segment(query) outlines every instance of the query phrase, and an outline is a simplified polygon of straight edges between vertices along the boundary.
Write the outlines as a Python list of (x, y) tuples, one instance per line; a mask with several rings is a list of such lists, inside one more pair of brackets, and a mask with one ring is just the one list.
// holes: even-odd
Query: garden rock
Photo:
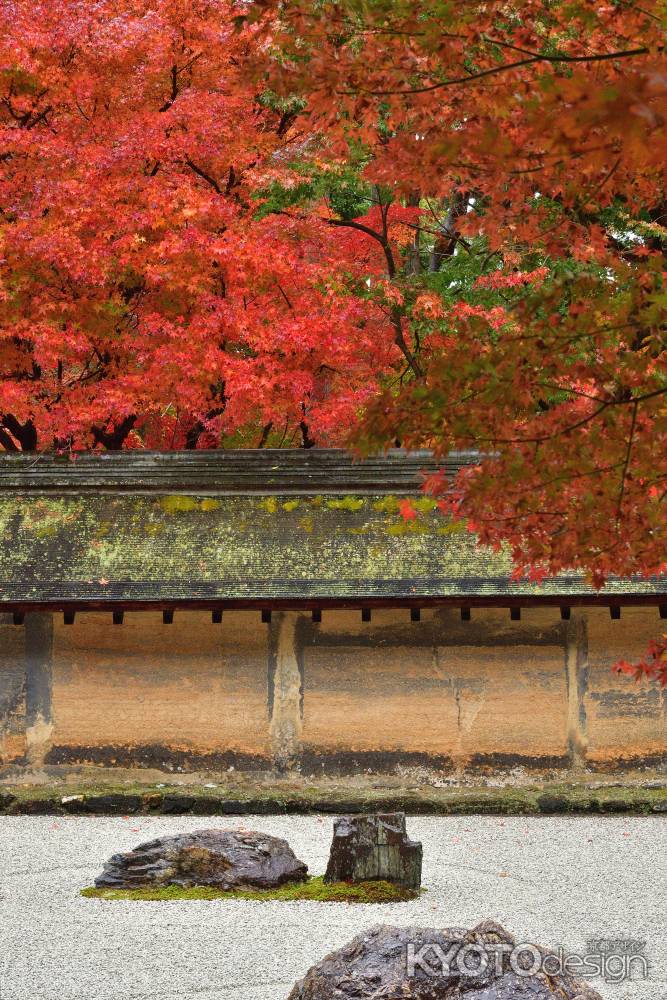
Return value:
[(248, 887), (270, 889), (291, 882), (304, 881), (307, 877), (307, 866), (297, 858), (285, 840), (257, 832), (219, 829), (206, 829), (190, 833), (159, 838), (139, 845), (132, 851), (114, 855), (106, 862), (102, 874), (94, 881), (97, 888), (138, 888), (148, 886), (178, 885), (183, 887), (206, 886), (229, 889)]
[[(555, 970), (556, 955), (534, 945), (524, 945), (517, 951), (515, 939), (501, 926), (491, 921), (486, 921), (473, 929), (376, 926), (359, 935), (344, 947), (332, 953), (311, 968), (303, 979), (294, 986), (287, 1000), (437, 1000), (602, 1000), (599, 994), (586, 984)], [(543, 965), (544, 959), (550, 955), (550, 964)]]
[(399, 812), (379, 814), (342, 816), (335, 821), (329, 861), (325, 876), (327, 882), (347, 881), (356, 882), (376, 880), (385, 880), (409, 889), (418, 890), (421, 884), (422, 848), (421, 843), (411, 841), (407, 836), (405, 814)]

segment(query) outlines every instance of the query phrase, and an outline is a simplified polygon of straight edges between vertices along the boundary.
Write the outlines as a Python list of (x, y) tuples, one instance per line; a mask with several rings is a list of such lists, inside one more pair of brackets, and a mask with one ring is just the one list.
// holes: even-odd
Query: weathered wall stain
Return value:
[[(655, 684), (628, 682), (613, 673), (611, 667), (619, 659), (635, 660), (645, 652), (647, 642), (662, 630), (662, 623), (656, 614), (647, 609), (624, 609), (620, 621), (609, 621), (608, 615), (594, 614), (587, 615), (589, 683), (583, 699), (587, 717), (588, 746), (586, 760), (589, 767), (607, 767), (610, 761), (653, 760), (665, 755), (667, 740), (667, 699)], [(638, 713), (638, 697), (644, 709)], [(649, 695), (644, 701), (642, 694)]]
[(567, 624), (565, 632), (565, 666), (568, 702), (567, 733), (568, 750), (572, 767), (581, 768), (585, 763), (588, 744), (585, 696), (587, 691), (589, 675), (588, 660), (588, 633), (586, 617), (577, 613)]
[[(439, 645), (430, 648), (420, 644), (376, 648), (355, 646), (357, 625), (351, 615), (347, 649), (338, 643), (332, 650), (325, 649), (326, 635), (322, 634), (317, 647), (306, 650), (306, 686), (304, 716), (304, 741), (310, 746), (319, 746), (322, 753), (345, 750), (370, 751), (379, 748), (453, 756), (463, 765), (473, 754), (514, 753), (526, 758), (566, 754), (565, 719), (565, 684), (562, 647), (527, 647), (518, 644), (510, 648), (472, 645), (448, 647), (444, 636), (439, 636)], [(370, 631), (381, 634), (385, 622), (380, 618)], [(539, 679), (535, 682), (532, 670), (538, 664)], [(521, 629), (515, 638), (522, 643)], [(413, 626), (418, 633), (421, 623)]]
[(13, 626), (11, 615), (0, 615), (0, 761), (6, 765), (25, 759), (25, 638), (22, 630)]
[(52, 710), (53, 615), (44, 613), (31, 613), (26, 615), (24, 628), (25, 650), (26, 756), (29, 764), (37, 767), (43, 764), (51, 746), (54, 727)]
[(111, 625), (108, 615), (94, 614), (77, 616), (74, 625), (64, 626), (60, 615), (54, 621), (53, 712), (56, 722), (55, 747), (164, 747), (186, 755), (233, 754), (269, 757), (270, 743), (267, 721), (266, 630), (255, 615), (238, 614), (226, 617), (223, 625), (212, 625), (210, 615), (195, 612), (175, 616), (174, 625), (165, 626), (159, 612), (127, 613), (122, 626)]
[(630, 695), (617, 691), (595, 692), (591, 693), (591, 699), (597, 706), (599, 719), (614, 719), (620, 716), (638, 718), (654, 715), (664, 710), (666, 693), (655, 688), (651, 690), (640, 690)]
[(269, 667), (271, 674), (271, 706), (270, 729), (273, 758), (278, 767), (285, 767), (298, 756), (301, 742), (303, 690), (297, 643), (297, 625), (299, 617), (298, 612), (282, 612), (277, 614), (271, 624), (269, 640)]
[(44, 763), (51, 765), (72, 765), (91, 764), (103, 767), (114, 767), (156, 769), (171, 772), (180, 771), (185, 772), (197, 770), (224, 771), (232, 770), (249, 771), (268, 771), (274, 764), (270, 755), (251, 754), (234, 751), (212, 752), (208, 753), (194, 749), (178, 749), (162, 743), (151, 745), (134, 744), (130, 745), (53, 745), (46, 756)]

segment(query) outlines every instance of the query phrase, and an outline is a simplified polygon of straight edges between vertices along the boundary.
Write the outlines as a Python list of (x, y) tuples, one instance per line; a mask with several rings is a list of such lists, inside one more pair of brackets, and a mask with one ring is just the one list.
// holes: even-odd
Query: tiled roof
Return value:
[[(504, 603), (520, 600), (567, 604), (589, 599), (610, 602), (621, 596), (652, 604), (667, 599), (667, 584), (661, 580), (610, 581), (600, 596), (591, 591), (582, 577), (571, 573), (537, 583), (512, 581), (509, 554), (478, 547), (469, 532), (446, 523), (419, 492), (422, 471), (436, 468), (428, 453), (406, 454), (399, 452), (358, 465), (339, 452), (268, 451), (173, 454), (127, 453), (84, 456), (73, 462), (39, 456), (0, 456), (0, 601), (6, 607), (34, 604), (119, 605), (202, 602), (241, 605), (423, 602)], [(416, 521), (405, 523), (398, 512), (398, 496), (415, 495), (420, 512)], [(453, 456), (447, 464), (451, 472), (470, 456)]]
[(436, 462), (427, 450), (408, 453), (397, 449), (381, 456), (359, 461), (339, 449), (236, 450), (163, 452), (127, 451), (83, 453), (72, 456), (0, 453), (0, 490), (71, 492), (110, 491), (135, 492), (194, 492), (239, 495), (285, 493), (409, 493), (419, 489), (423, 473), (445, 467), (450, 475), (475, 460), (475, 453), (451, 453), (444, 462)]

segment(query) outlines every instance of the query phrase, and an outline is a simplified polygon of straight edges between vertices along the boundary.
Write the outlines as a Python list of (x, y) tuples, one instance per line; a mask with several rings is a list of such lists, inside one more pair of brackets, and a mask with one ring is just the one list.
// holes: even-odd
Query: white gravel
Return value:
[(314, 874), (324, 871), (330, 840), (332, 817), (247, 817), (235, 819), (180, 817), (97, 818), (0, 817), (0, 999), (7, 1000), (282, 1000), (311, 964), (373, 923), (471, 926), (488, 917), (498, 920), (520, 939), (579, 953), (592, 938), (644, 940), (650, 965), (650, 980), (616, 984), (592, 981), (605, 1000), (667, 1000), (667, 950), (665, 946), (667, 886), (667, 841), (664, 818), (505, 818), (483, 817), (411, 818), (407, 824), (411, 836), (424, 842), (424, 895), (414, 902), (385, 906), (231, 901), (154, 903), (110, 902), (80, 898), (79, 888), (91, 884), (108, 855), (156, 836), (211, 826), (254, 828), (285, 837)]

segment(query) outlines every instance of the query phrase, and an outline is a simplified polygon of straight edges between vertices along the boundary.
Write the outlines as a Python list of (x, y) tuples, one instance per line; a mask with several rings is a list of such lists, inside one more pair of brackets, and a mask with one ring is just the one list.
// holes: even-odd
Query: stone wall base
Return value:
[(478, 773), (448, 778), (423, 773), (383, 775), (362, 773), (353, 776), (312, 778), (295, 772), (213, 772), (174, 776), (150, 769), (79, 767), (60, 765), (17, 773), (7, 769), (0, 776), (0, 813), (11, 815), (38, 814), (71, 815), (187, 814), (216, 816), (256, 814), (352, 813), (399, 810), (416, 815), (496, 814), (501, 815), (612, 814), (619, 813), (657, 815), (667, 813), (667, 774), (649, 768), (606, 775), (584, 771), (568, 775), (515, 769), (489, 778)]

